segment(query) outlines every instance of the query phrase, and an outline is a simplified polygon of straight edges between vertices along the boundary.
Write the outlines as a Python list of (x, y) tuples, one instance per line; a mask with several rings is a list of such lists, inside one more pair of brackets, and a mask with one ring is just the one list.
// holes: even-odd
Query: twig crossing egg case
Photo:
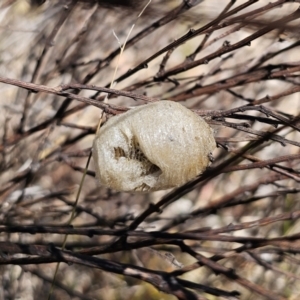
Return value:
[(93, 142), (93, 158), (95, 162), (96, 175), (101, 184), (118, 191), (135, 192), (148, 192), (180, 186), (204, 171), (210, 163), (210, 156), (216, 145), (212, 130), (202, 118), (180, 104), (170, 101), (161, 101), (140, 106), (120, 115), (111, 117), (100, 129)]

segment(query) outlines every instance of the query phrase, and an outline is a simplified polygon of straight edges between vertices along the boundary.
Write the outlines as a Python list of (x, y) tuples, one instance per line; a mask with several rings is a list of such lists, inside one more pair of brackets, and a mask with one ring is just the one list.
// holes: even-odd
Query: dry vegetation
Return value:
[[(300, 299), (300, 198), (300, 133), (299, 111), (300, 105), (300, 64), (299, 1), (207, 0), (153, 0), (140, 18), (135, 20), (147, 1), (55, 1), (1, 0), (0, 5), (0, 221), (0, 299), (47, 299), (57, 263), (61, 261), (51, 299), (259, 299)], [(134, 106), (161, 99), (178, 101), (202, 116), (214, 128), (218, 147), (214, 153), (215, 161), (203, 175), (174, 190), (144, 194), (121, 193), (98, 186), (94, 177), (93, 160), (89, 166), (70, 227), (69, 222), (101, 112), (110, 116), (121, 113)], [(120, 49), (133, 23), (137, 23), (119, 60)], [(112, 90), (110, 85), (116, 65), (118, 70)]]

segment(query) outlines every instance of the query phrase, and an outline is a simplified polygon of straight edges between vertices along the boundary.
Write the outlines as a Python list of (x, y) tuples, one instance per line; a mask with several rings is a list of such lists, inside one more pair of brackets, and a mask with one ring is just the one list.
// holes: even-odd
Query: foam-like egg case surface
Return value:
[(210, 163), (210, 156), (216, 145), (212, 130), (203, 119), (182, 105), (171, 101), (160, 101), (154, 103), (143, 105), (111, 118), (101, 127), (93, 142), (93, 155), (97, 177), (101, 184), (119, 191), (136, 192), (148, 192), (175, 187), (183, 184), (203, 172)]

